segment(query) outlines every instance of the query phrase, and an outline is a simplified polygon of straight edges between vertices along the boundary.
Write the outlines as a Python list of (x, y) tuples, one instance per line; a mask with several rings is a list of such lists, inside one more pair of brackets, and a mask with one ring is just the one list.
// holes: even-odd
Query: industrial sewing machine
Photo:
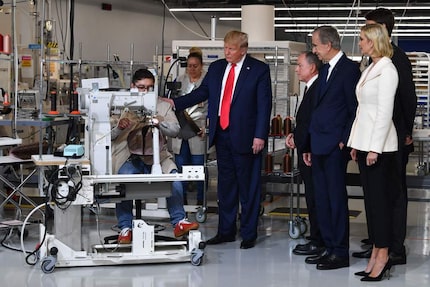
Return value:
[[(148, 224), (142, 219), (133, 219), (133, 241), (130, 245), (116, 244), (96, 244), (91, 246), (91, 250), (87, 251), (82, 243), (81, 232), (81, 206), (90, 206), (97, 202), (116, 202), (128, 199), (146, 199), (170, 196), (171, 182), (176, 181), (188, 180), (200, 181), (205, 179), (203, 166), (192, 166), (184, 167), (182, 174), (162, 174), (160, 164), (159, 153), (158, 128), (152, 127), (153, 135), (154, 161), (151, 174), (116, 175), (112, 173), (112, 156), (110, 116), (114, 113), (122, 113), (126, 109), (132, 110), (150, 119), (154, 118), (157, 104), (157, 95), (156, 91), (143, 94), (133, 90), (126, 92), (103, 92), (96, 89), (84, 89), (80, 91), (80, 110), (85, 113), (85, 156), (80, 159), (67, 159), (60, 167), (57, 185), (54, 190), (63, 201), (69, 201), (67, 208), (55, 209), (55, 234), (45, 234), (45, 227), (42, 225), (40, 238), (45, 238), (39, 251), (43, 273), (50, 273), (57, 267), (112, 265), (190, 261), (194, 265), (200, 265), (204, 254), (203, 250), (205, 245), (201, 238), (201, 233), (195, 230), (190, 232), (187, 240), (171, 240), (157, 241), (154, 226)], [(33, 156), (35, 163), (40, 166), (59, 165), (58, 161), (52, 162), (50, 158), (42, 159)], [(59, 200), (59, 204), (65, 203)]]

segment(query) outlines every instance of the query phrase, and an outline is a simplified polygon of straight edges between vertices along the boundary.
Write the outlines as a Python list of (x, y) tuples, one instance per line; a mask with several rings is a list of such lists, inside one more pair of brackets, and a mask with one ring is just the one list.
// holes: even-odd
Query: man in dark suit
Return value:
[[(391, 59), (399, 75), (399, 81), (394, 103), (393, 120), (397, 132), (399, 143), (398, 161), (401, 180), (401, 192), (395, 202), (392, 223), (393, 225), (392, 232), (392, 244), (389, 255), (390, 259), (392, 265), (406, 264), (406, 254), (404, 242), (406, 236), (407, 216), (407, 204), (408, 198), (406, 180), (406, 170), (409, 154), (414, 150), (412, 134), (417, 104), (417, 99), (413, 80), (411, 63), (404, 51), (392, 43), (394, 52)], [(394, 16), (390, 10), (383, 8), (379, 8), (366, 14), (366, 24), (378, 23), (385, 26), (390, 36), (394, 27)], [(352, 255), (359, 258), (370, 258), (372, 246), (370, 249), (360, 252), (354, 252)], [(371, 244), (373, 238), (369, 238)]]
[(315, 206), (315, 202), (314, 189), (312, 179), (312, 169), (304, 163), (302, 154), (307, 142), (309, 125), (313, 108), (313, 101), (318, 97), (317, 92), (317, 84), (318, 72), (322, 65), (322, 63), (314, 53), (310, 52), (302, 52), (297, 59), (297, 65), (295, 71), (299, 80), (306, 84), (305, 91), (296, 116), (296, 126), (294, 132), (286, 136), (286, 146), (292, 149), (297, 147), (298, 159), (298, 165), (305, 187), (305, 195), (309, 221), (310, 225), (310, 231), (309, 242), (305, 244), (297, 244), (292, 252), (297, 255), (315, 255), (323, 251), (324, 245), (319, 228)]
[(349, 225), (348, 202), (345, 180), (347, 164), (350, 154), (344, 146), (347, 142), (356, 111), (357, 103), (355, 92), (355, 88), (360, 76), (359, 66), (351, 60), (341, 51), (339, 34), (335, 28), (328, 26), (322, 26), (315, 29), (312, 35), (312, 41), (313, 51), (322, 61), (326, 62), (319, 74), (318, 98), (316, 101), (309, 128), (310, 142), (309, 152), (303, 154), (304, 161), (308, 166), (312, 166), (312, 174), (315, 191), (315, 200), (319, 226), (326, 250), (324, 253), (306, 258), (305, 262), (311, 264), (317, 264), (317, 269), (322, 270), (338, 269), (349, 266)]
[(216, 236), (208, 240), (207, 244), (211, 245), (235, 241), (237, 229), (236, 225), (239, 203), (241, 207), (240, 228), (240, 233), (242, 240), (240, 248), (245, 249), (254, 247), (257, 237), (257, 230), (259, 210), (261, 195), (261, 175), (262, 151), (267, 141), (270, 125), (270, 117), (272, 102), (272, 96), (270, 72), (268, 65), (248, 55), (248, 34), (238, 31), (229, 31), (224, 38), (224, 50), (225, 58), (213, 62), (209, 67), (201, 86), (186, 96), (174, 99), (174, 105), (176, 109), (181, 110), (198, 103), (208, 100), (209, 137), (209, 146), (215, 145), (216, 150), (218, 173), (217, 189), (219, 218), (218, 230)]

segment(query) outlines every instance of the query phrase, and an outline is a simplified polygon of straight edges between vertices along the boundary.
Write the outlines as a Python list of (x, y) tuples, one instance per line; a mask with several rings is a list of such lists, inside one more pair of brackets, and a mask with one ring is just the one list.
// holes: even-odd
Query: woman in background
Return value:
[[(207, 151), (207, 145), (205, 139), (205, 131), (208, 105), (206, 101), (184, 110), (201, 130), (196, 134), (190, 137), (189, 132), (187, 133), (183, 127), (182, 127), (177, 138), (172, 138), (172, 150), (175, 156), (175, 161), (181, 173), (182, 171), (182, 165), (204, 165), (205, 156), (204, 156)], [(199, 87), (206, 73), (203, 69), (203, 61), (201, 49), (195, 47), (190, 49), (190, 53), (187, 58), (187, 62), (186, 73), (180, 76), (176, 80), (176, 82), (181, 82), (181, 88), (178, 96), (185, 96), (193, 90)], [(192, 182), (196, 185), (197, 191), (197, 205), (202, 205), (203, 203), (204, 182), (200, 181), (196, 182)], [(184, 195), (185, 204), (187, 204), (187, 198), (186, 193), (188, 189), (188, 182), (183, 181)]]

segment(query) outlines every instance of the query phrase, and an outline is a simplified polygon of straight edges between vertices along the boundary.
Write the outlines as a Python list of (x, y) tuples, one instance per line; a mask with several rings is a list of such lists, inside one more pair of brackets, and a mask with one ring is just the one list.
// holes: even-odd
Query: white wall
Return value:
[[(74, 59), (79, 59), (79, 44), (82, 43), (82, 59), (89, 60), (107, 60), (107, 48), (109, 44), (111, 57), (113, 53), (118, 54), (121, 60), (130, 60), (130, 46), (134, 43), (134, 61), (152, 61), (157, 50), (161, 55), (163, 16), (163, 7), (161, 2), (148, 4), (143, 1), (124, 1), (113, 5), (112, 11), (105, 11), (100, 8), (103, 1), (89, 0), (77, 0), (75, 6), (75, 40)], [(26, 47), (31, 43), (35, 43), (39, 28), (35, 27), (38, 19), (30, 14), (32, 6), (26, 3), (17, 3), (17, 42), (20, 47)], [(64, 29), (68, 26), (69, 17), (66, 12), (69, 0), (53, 0), (46, 2), (46, 18), (54, 19), (56, 36), (54, 40), (61, 46), (67, 32), (68, 39), (71, 32)], [(171, 40), (202, 40), (203, 38), (197, 36), (184, 28), (166, 11), (166, 17), (164, 33), (164, 41), (165, 53), (171, 54)], [(11, 15), (0, 14), (0, 34), (11, 33)], [(240, 29), (240, 22), (238, 27), (223, 25), (218, 21), (216, 37), (222, 38), (227, 31), (233, 28)], [(180, 18), (188, 28), (200, 34), (204, 34), (193, 19), (186, 19)], [(206, 19), (198, 18), (206, 33), (210, 36), (210, 18)], [(38, 9), (41, 16), (41, 0)], [(65, 47), (69, 49), (68, 40), (66, 40)], [(5, 3), (5, 8), (9, 7)], [(61, 26), (63, 32), (61, 36)]]

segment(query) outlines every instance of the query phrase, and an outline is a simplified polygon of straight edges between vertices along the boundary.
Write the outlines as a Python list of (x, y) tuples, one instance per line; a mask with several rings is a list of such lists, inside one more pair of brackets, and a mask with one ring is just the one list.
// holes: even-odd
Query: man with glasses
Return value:
[[(150, 174), (153, 161), (152, 137), (151, 124), (160, 129), (160, 162), (163, 173), (177, 173), (177, 169), (172, 156), (167, 150), (165, 135), (173, 137), (178, 134), (180, 127), (175, 114), (168, 103), (158, 100), (157, 105), (157, 112), (151, 123), (146, 119), (132, 112), (124, 112), (119, 119), (113, 119), (114, 128), (112, 130), (113, 173), (124, 174)], [(186, 214), (183, 205), (183, 190), (181, 182), (172, 182), (172, 194), (167, 200), (167, 207), (170, 215), (170, 219), (174, 229), (174, 233), (175, 237), (180, 237), (185, 235), (191, 230), (199, 229), (198, 223), (190, 222), (186, 219)], [(118, 239), (118, 243), (123, 244), (129, 244), (132, 239), (132, 222), (133, 216), (132, 211), (133, 205), (133, 201), (123, 201), (116, 204), (116, 213), (118, 221), (118, 226), (121, 230)], [(144, 93), (153, 90), (155, 81), (154, 75), (148, 69), (139, 69), (133, 75), (131, 87), (135, 88)]]

